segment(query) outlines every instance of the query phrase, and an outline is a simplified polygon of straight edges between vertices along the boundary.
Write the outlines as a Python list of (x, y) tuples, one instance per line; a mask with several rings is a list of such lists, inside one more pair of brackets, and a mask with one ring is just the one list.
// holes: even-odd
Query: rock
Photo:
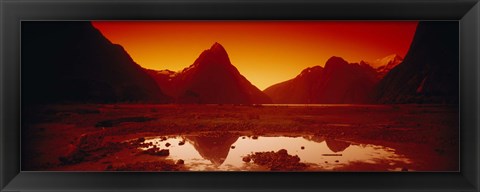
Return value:
[(258, 136), (252, 136), (252, 139), (256, 139), (254, 140), (258, 139)]
[(300, 162), (300, 158), (296, 155), (289, 155), (286, 149), (282, 149), (276, 152), (272, 151), (268, 152), (256, 152), (253, 154), (247, 156), (248, 158), (244, 157), (243, 160), (245, 161), (252, 160), (256, 164), (270, 168), (271, 171), (295, 171), (307, 169), (308, 165)]
[(285, 155), (289, 153), (288, 152), (286, 149), (280, 149), (277, 153), (281, 155)]
[(335, 160), (336, 163), (340, 162), (338, 161), (340, 160)]
[(185, 144), (185, 141), (181, 141), (177, 144), (179, 145), (180, 145), (180, 146)]
[(303, 146), (301, 146), (301, 149), (304, 150), (306, 148)]
[(231, 146), (231, 149), (235, 149), (235, 146)]
[(247, 163), (249, 163), (251, 160), (252, 159), (248, 156), (244, 157), (243, 156), (242, 160)]
[(167, 147), (169, 147), (171, 144), (167, 142), (165, 145)]
[(149, 149), (144, 151), (143, 153), (146, 154), (158, 156), (167, 156), (169, 155), (169, 151), (170, 150), (166, 149), (151, 148)]
[(183, 165), (184, 164), (184, 160), (180, 159), (175, 163), (178, 165)]

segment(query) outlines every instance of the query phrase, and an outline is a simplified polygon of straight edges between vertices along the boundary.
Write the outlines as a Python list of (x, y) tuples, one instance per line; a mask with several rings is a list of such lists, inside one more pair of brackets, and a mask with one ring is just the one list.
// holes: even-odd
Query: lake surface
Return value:
[[(396, 153), (395, 149), (376, 145), (366, 144), (360, 144), (309, 135), (305, 136), (242, 136), (230, 134), (222, 134), (220, 135), (176, 135), (152, 137), (146, 137), (144, 143), (150, 143), (161, 149), (169, 149), (170, 154), (166, 158), (176, 161), (183, 160), (188, 169), (194, 171), (268, 171), (268, 168), (257, 165), (252, 162), (244, 162), (242, 158), (252, 153), (259, 152), (279, 151), (281, 149), (286, 149), (289, 155), (296, 155), (300, 158), (300, 162), (308, 164), (311, 170), (332, 170), (337, 169), (357, 163), (368, 164), (381, 164), (392, 171), (400, 171), (407, 164), (412, 164), (411, 160), (404, 156)], [(154, 146), (139, 148), (142, 150), (146, 150)]]

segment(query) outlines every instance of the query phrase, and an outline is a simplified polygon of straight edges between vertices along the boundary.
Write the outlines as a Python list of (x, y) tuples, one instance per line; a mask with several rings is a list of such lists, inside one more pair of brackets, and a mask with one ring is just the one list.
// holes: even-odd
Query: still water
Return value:
[[(145, 138), (145, 144), (150, 142), (161, 149), (169, 149), (170, 155), (166, 158), (176, 161), (180, 159), (184, 160), (186, 167), (193, 171), (267, 171), (268, 168), (257, 165), (252, 162), (247, 163), (241, 160), (244, 156), (257, 152), (277, 151), (281, 149), (286, 149), (290, 155), (298, 155), (300, 162), (308, 164), (310, 166), (309, 170), (332, 170), (346, 166), (353, 163), (372, 164), (382, 164), (392, 171), (399, 170), (404, 166), (412, 163), (412, 161), (404, 156), (396, 153), (394, 149), (377, 145), (365, 144), (359, 144), (316, 136), (242, 136), (230, 134), (222, 135), (181, 135), (150, 137)], [(152, 147), (140, 148), (142, 151)]]

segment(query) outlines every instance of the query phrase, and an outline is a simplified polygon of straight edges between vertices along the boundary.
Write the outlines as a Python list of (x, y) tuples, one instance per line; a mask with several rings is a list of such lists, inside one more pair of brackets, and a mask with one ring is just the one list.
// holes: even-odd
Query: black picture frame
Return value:
[[(480, 4), (478, 0), (392, 0), (388, 1), (374, 0), (237, 0), (142, 0), (138, 1), (126, 0), (0, 0), (0, 56), (1, 60), (0, 97), (0, 135), (1, 139), (0, 158), (0, 191), (9, 191), (152, 191), (209, 191), (213, 190), (244, 191), (385, 191), (480, 191), (479, 119), (480, 35)], [(20, 21), (25, 20), (220, 20), (226, 20), (419, 20), (458, 20), (460, 27), (460, 107), (461, 147), (460, 172), (406, 172), (383, 173), (363, 172), (293, 173), (219, 172), (161, 172), (157, 173), (143, 172), (20, 172)]]

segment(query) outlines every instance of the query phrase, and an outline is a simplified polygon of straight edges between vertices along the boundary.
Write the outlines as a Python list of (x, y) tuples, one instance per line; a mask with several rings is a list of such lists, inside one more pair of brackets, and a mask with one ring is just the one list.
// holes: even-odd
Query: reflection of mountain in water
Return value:
[(317, 135), (312, 135), (314, 136), (303, 137), (306, 139), (310, 141), (314, 141), (315, 142), (320, 143), (325, 141), (325, 137)]
[(325, 141), (327, 146), (331, 151), (335, 152), (335, 153), (344, 151), (344, 150), (350, 146), (350, 143), (336, 140), (326, 139), (326, 141)]
[(336, 152), (341, 152), (343, 151), (350, 146), (350, 143), (342, 141), (340, 141), (332, 139), (327, 139), (323, 136), (317, 135), (312, 135), (314, 136), (304, 137), (304, 138), (310, 141), (313, 141), (319, 143), (325, 142), (328, 148), (333, 152), (338, 153)]
[(221, 165), (225, 160), (228, 155), (231, 145), (237, 141), (238, 136), (230, 134), (222, 134), (224, 135), (206, 136), (189, 136), (185, 138), (190, 142), (203, 158), (209, 160), (216, 165)]

